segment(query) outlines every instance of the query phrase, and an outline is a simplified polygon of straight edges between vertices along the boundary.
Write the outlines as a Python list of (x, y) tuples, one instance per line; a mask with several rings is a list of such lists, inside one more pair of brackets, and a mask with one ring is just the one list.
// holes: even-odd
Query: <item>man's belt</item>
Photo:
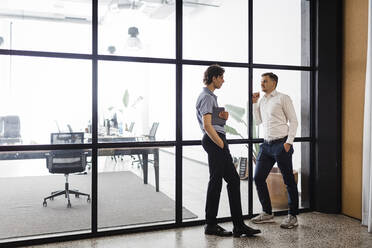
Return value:
[(268, 145), (272, 144), (279, 143), (283, 142), (287, 140), (288, 136), (284, 136), (286, 137), (270, 140), (264, 140), (265, 145), (266, 144), (270, 144)]

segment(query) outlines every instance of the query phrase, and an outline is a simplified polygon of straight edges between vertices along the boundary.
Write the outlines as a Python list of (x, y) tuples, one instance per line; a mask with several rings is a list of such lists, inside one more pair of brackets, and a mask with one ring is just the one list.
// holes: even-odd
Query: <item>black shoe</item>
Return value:
[(243, 235), (249, 236), (253, 236), (253, 235), (261, 233), (262, 232), (258, 229), (254, 229), (244, 224), (240, 225), (242, 226), (234, 227), (233, 230), (233, 236), (235, 237), (239, 237)]
[(227, 231), (223, 228), (220, 226), (216, 224), (217, 225), (211, 225), (207, 224), (205, 227), (205, 234), (208, 235), (214, 235), (224, 237), (232, 236), (232, 232), (231, 231)]

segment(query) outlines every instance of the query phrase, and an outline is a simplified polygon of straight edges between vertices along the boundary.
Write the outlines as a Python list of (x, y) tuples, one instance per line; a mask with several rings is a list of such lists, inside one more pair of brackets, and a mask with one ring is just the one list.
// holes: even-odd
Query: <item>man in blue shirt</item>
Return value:
[[(250, 228), (243, 221), (241, 204), (240, 189), (240, 179), (235, 169), (225, 136), (224, 124), (218, 124), (212, 121), (217, 118), (228, 120), (228, 112), (224, 111), (219, 112), (218, 116), (211, 116), (218, 106), (217, 100), (217, 96), (213, 93), (215, 89), (220, 89), (224, 81), (223, 75), (225, 70), (218, 65), (210, 65), (205, 72), (203, 81), (206, 86), (200, 94), (197, 100), (196, 107), (196, 112), (198, 121), (203, 134), (202, 145), (208, 156), (208, 161), (210, 176), (207, 193), (206, 208), (206, 220), (207, 224), (205, 228), (205, 234), (221, 236), (231, 236), (233, 233), (235, 237), (240, 237), (241, 235), (252, 236), (261, 232), (260, 230)], [(226, 181), (231, 214), (234, 227), (232, 232), (227, 231), (217, 224), (217, 215), (220, 196), (222, 185), (222, 178)]]

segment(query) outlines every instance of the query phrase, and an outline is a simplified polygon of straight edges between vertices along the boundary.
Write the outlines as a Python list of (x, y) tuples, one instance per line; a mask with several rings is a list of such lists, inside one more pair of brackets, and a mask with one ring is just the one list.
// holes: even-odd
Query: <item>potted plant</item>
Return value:
[[(244, 108), (230, 104), (226, 104), (225, 107), (226, 111), (228, 111), (230, 117), (239, 123), (241, 123), (248, 129), (248, 125), (246, 121), (247, 117), (245, 117), (246, 112), (245, 108)], [(233, 157), (234, 161), (236, 165), (238, 168), (237, 164), (239, 164), (239, 172), (241, 179), (247, 179), (248, 177), (248, 165), (246, 164), (242, 164), (242, 161), (246, 162), (247, 158), (239, 158)], [(229, 134), (238, 136), (244, 139), (244, 138), (234, 127), (227, 125), (225, 125), (225, 132)], [(259, 144), (255, 143), (253, 146), (253, 158), (252, 158), (254, 163), (256, 163), (256, 159), (259, 151)], [(257, 138), (259, 130), (259, 127), (255, 125), (254, 119), (253, 121), (253, 138)], [(241, 166), (245, 166), (242, 169)], [(247, 144), (246, 147), (248, 148)]]
[[(110, 106), (108, 109), (110, 114), (110, 118), (107, 120), (112, 122), (114, 127), (118, 128), (120, 133), (124, 132), (123, 131), (123, 130), (128, 131), (128, 123), (123, 121), (122, 118), (126, 113), (127, 117), (128, 117), (129, 108), (135, 108), (136, 106), (143, 98), (142, 96), (138, 96), (129, 106), (130, 98), (130, 97), (128, 89), (126, 89), (123, 95), (122, 100), (122, 105), (119, 107)], [(118, 116), (120, 116), (119, 121), (119, 123), (117, 119)], [(124, 123), (124, 128), (123, 126)]]

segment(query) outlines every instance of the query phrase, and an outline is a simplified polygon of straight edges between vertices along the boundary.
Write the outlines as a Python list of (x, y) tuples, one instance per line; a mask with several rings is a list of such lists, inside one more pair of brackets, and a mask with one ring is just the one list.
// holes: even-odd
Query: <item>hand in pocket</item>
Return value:
[(284, 146), (284, 150), (288, 153), (291, 147), (291, 144), (287, 143), (284, 143), (283, 146)]

